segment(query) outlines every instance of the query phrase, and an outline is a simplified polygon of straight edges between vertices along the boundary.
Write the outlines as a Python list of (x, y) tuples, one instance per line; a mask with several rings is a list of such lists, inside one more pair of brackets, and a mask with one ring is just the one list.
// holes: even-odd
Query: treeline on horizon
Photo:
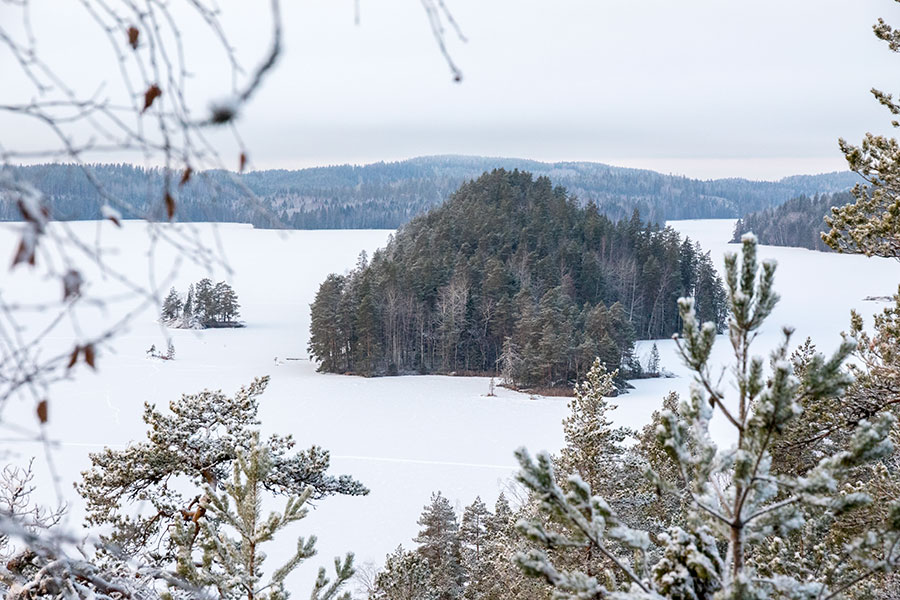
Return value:
[(792, 199), (779, 206), (748, 214), (736, 222), (732, 242), (738, 242), (743, 234), (749, 232), (754, 233), (761, 244), (780, 246), (798, 247), (825, 252), (833, 251), (822, 240), (821, 235), (829, 229), (824, 220), (831, 212), (831, 208), (842, 206), (855, 201), (849, 191), (830, 194), (820, 194), (813, 196), (800, 196)]
[(321, 371), (367, 375), (414, 373), (502, 373), (507, 382), (520, 387), (568, 386), (584, 374), (598, 356), (608, 367), (633, 376), (640, 369), (633, 356), (634, 339), (667, 337), (682, 327), (675, 303), (680, 296), (693, 296), (701, 319), (723, 325), (726, 314), (725, 291), (708, 254), (672, 229), (643, 223), (638, 215), (616, 222), (601, 214), (593, 203), (583, 207), (547, 178), (519, 171), (496, 170), (462, 186), (446, 203), (402, 227), (383, 249), (345, 275), (330, 274), (321, 285), (312, 304), (309, 352)]
[[(462, 184), (494, 168), (527, 170), (537, 176), (548, 176), (583, 204), (596, 203), (601, 213), (615, 220), (628, 218), (637, 209), (649, 222), (693, 218), (733, 218), (782, 203), (792, 197), (849, 189), (858, 178), (850, 172), (790, 177), (771, 182), (736, 179), (702, 180), (587, 162), (545, 163), (520, 159), (453, 156), (437, 156), (361, 166), (344, 165), (293, 170), (273, 170), (249, 172), (241, 175), (220, 171), (195, 172), (185, 186), (178, 185), (182, 172), (169, 173), (177, 220), (184, 222), (241, 222), (264, 228), (327, 229), (381, 228), (394, 229), (441, 203)], [(49, 164), (5, 168), (5, 174), (33, 183), (45, 196), (55, 220), (100, 220), (103, 196), (79, 165)], [(162, 193), (166, 174), (163, 169), (146, 169), (127, 164), (89, 165), (93, 177), (101, 184), (104, 193), (116, 200), (123, 217), (167, 219)], [(17, 220), (21, 217), (14, 199), (0, 197), (0, 220)], [(246, 189), (252, 190), (256, 198), (248, 196)]]

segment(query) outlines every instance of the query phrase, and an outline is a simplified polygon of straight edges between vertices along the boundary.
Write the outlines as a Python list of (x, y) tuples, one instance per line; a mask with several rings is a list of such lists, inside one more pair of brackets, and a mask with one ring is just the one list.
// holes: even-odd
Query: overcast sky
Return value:
[[(449, 47), (465, 78), (455, 84), (434, 42), (420, 0), (360, 0), (361, 22), (355, 26), (353, 0), (284, 1), (285, 51), (281, 63), (243, 116), (241, 130), (256, 168), (293, 168), (340, 163), (362, 163), (432, 154), (464, 154), (556, 160), (589, 160), (703, 177), (774, 178), (790, 174), (823, 172), (845, 168), (836, 139), (858, 140), (865, 131), (887, 132), (889, 117), (868, 93), (872, 86), (900, 92), (900, 59), (870, 32), (878, 15), (900, 25), (900, 5), (890, 0), (446, 0), (469, 40), (465, 44), (451, 38)], [(102, 71), (79, 55), (94, 42), (78, 36), (76, 1), (34, 0), (36, 19), (57, 22), (51, 49), (87, 80), (101, 78)], [(248, 67), (264, 54), (268, 23), (260, 1), (220, 0), (230, 33)], [(26, 126), (0, 128), (0, 139), (8, 146), (28, 146), (33, 136)], [(221, 56), (199, 45), (193, 60), (198, 72), (217, 72)], [(12, 70), (11, 57), (0, 53), (0, 73)]]

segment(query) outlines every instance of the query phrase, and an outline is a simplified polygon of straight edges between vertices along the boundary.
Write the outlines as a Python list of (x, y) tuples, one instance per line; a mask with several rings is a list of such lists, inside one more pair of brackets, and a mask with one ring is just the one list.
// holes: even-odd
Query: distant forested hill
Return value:
[(748, 214), (736, 223), (733, 241), (737, 242), (744, 233), (753, 232), (761, 244), (798, 247), (822, 251), (832, 251), (822, 242), (820, 234), (827, 229), (824, 218), (831, 213), (831, 207), (841, 206), (856, 201), (848, 191), (834, 194), (820, 194), (812, 197), (802, 196), (790, 200), (779, 206)]
[[(442, 202), (463, 183), (496, 168), (527, 170), (537, 176), (547, 176), (583, 203), (595, 202), (602, 213), (614, 219), (629, 218), (636, 208), (645, 219), (659, 223), (666, 219), (739, 217), (745, 214), (778, 205), (794, 196), (843, 191), (853, 186), (856, 176), (848, 172), (790, 177), (773, 182), (726, 179), (704, 181), (654, 172), (585, 162), (545, 163), (519, 159), (452, 156), (440, 156), (358, 166), (331, 166), (290, 171), (276, 170), (251, 172), (239, 176), (213, 170), (194, 175), (185, 187), (174, 186), (180, 221), (248, 222), (260, 227), (284, 227), (300, 229), (345, 228), (395, 228)], [(32, 182), (47, 196), (55, 218), (67, 220), (100, 219), (101, 196), (79, 167), (53, 164), (12, 168), (12, 175)], [(164, 215), (162, 196), (164, 171), (157, 169), (147, 170), (129, 165), (95, 165), (92, 171), (108, 193), (133, 209), (123, 216)], [(0, 197), (0, 221), (20, 218), (13, 199)], [(237, 176), (259, 197), (259, 204), (249, 200), (233, 179)], [(171, 175), (176, 183), (181, 173)]]
[(671, 229), (643, 223), (636, 216), (614, 223), (590, 203), (584, 208), (548, 179), (517, 171), (496, 170), (462, 186), (447, 202), (403, 226), (384, 248), (347, 275), (332, 274), (321, 284), (311, 309), (310, 352), (324, 371), (369, 375), (411, 372), (503, 372), (506, 380), (522, 386), (565, 386), (582, 377), (597, 356), (611, 369), (633, 369), (632, 350), (635, 338), (661, 338), (678, 331), (681, 325), (676, 305), (677, 297), (693, 295), (700, 319), (723, 325), (726, 311), (725, 292), (708, 253)]

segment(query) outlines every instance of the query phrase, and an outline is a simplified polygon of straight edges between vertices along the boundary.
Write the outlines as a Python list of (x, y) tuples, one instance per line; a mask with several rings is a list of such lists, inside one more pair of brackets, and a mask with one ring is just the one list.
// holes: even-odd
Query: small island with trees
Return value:
[(369, 376), (413, 373), (502, 374), (505, 385), (519, 389), (569, 388), (583, 377), (597, 357), (622, 380), (644, 375), (634, 353), (634, 340), (667, 338), (683, 325), (675, 306), (678, 297), (693, 297), (698, 314), (721, 330), (727, 313), (725, 291), (708, 252), (672, 229), (641, 221), (640, 214), (615, 222), (603, 215), (594, 203), (582, 203), (545, 177), (534, 178), (529, 173), (497, 169), (463, 185), (446, 203), (403, 226), (385, 247), (346, 275), (330, 274), (321, 285), (311, 307), (310, 356), (319, 363), (319, 371)]
[(244, 322), (237, 319), (240, 315), (237, 295), (229, 284), (223, 281), (213, 284), (209, 278), (205, 278), (194, 284), (190, 285), (184, 298), (173, 286), (163, 302), (160, 319), (167, 327), (185, 329), (226, 328), (237, 328), (245, 326)]

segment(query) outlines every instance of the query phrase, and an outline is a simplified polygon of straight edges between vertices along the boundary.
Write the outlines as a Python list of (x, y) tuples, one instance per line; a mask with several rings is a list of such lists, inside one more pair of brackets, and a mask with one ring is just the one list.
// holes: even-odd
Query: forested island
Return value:
[[(733, 178), (706, 181), (590, 162), (547, 163), (521, 159), (460, 156), (437, 156), (360, 166), (344, 165), (292, 170), (265, 170), (239, 174), (222, 171), (195, 171), (182, 186), (183, 172), (169, 172), (170, 190), (176, 206), (175, 219), (184, 222), (247, 222), (257, 227), (305, 229), (380, 228), (394, 229), (441, 203), (463, 183), (495, 168), (527, 170), (537, 176), (547, 176), (585, 204), (595, 202), (600, 212), (615, 220), (628, 218), (636, 208), (648, 221), (661, 223), (668, 219), (709, 218), (732, 218), (777, 205), (793, 197), (848, 190), (860, 178), (848, 171), (812, 176), (794, 176), (775, 181), (755, 181)], [(123, 218), (167, 219), (163, 188), (167, 173), (161, 169), (147, 169), (126, 164), (89, 165), (93, 182), (78, 165), (48, 164), (7, 168), (10, 176), (29, 182), (43, 193), (54, 220), (102, 220), (104, 195), (114, 199)], [(19, 220), (21, 216), (14, 199), (0, 196), (0, 220)]]
[(782, 205), (747, 214), (736, 223), (732, 242), (739, 242), (742, 235), (747, 232), (753, 232), (761, 244), (780, 246), (798, 247), (827, 252), (832, 251), (822, 240), (822, 234), (829, 229), (824, 220), (831, 212), (831, 208), (843, 206), (855, 202), (853, 197), (848, 191), (831, 194), (820, 194), (813, 196), (800, 196), (787, 201)]
[(225, 328), (239, 328), (245, 325), (236, 319), (240, 316), (240, 306), (237, 295), (229, 284), (223, 281), (213, 284), (209, 278), (203, 278), (198, 282), (189, 286), (186, 295), (182, 295), (173, 286), (163, 301), (159, 320), (168, 327), (186, 329)]
[(402, 227), (383, 249), (345, 275), (331, 274), (321, 285), (311, 308), (311, 336), (308, 350), (322, 371), (366, 375), (409, 373), (503, 373), (507, 382), (520, 387), (566, 386), (583, 375), (597, 357), (623, 375), (639, 370), (633, 358), (634, 339), (668, 337), (682, 326), (675, 302), (679, 296), (693, 296), (700, 318), (722, 325), (726, 315), (725, 292), (708, 253), (670, 229), (644, 223), (636, 212), (628, 219), (615, 222), (600, 213), (595, 204), (581, 205), (561, 187), (554, 187), (548, 178), (500, 168), (462, 186), (446, 203)]

